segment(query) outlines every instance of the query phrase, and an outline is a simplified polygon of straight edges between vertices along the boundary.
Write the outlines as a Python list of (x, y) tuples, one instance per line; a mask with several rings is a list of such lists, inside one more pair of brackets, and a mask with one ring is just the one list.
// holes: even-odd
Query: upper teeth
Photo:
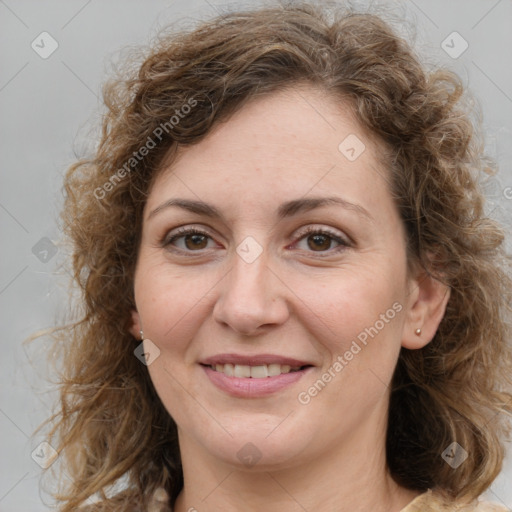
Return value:
[(253, 366), (245, 365), (221, 364), (217, 364), (211, 367), (218, 372), (221, 372), (229, 376), (245, 378), (263, 378), (275, 376), (288, 373), (291, 371), (296, 371), (300, 369), (300, 367), (292, 367), (289, 365), (274, 364)]

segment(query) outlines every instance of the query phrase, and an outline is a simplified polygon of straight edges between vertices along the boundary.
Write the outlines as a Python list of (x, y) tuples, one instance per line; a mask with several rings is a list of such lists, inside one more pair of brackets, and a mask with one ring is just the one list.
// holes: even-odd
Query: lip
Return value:
[(253, 366), (274, 364), (287, 365), (293, 367), (314, 366), (311, 362), (299, 360), (274, 354), (266, 354), (244, 355), (232, 353), (225, 353), (212, 356), (200, 361), (200, 364), (208, 366), (212, 366), (218, 364), (233, 364)]
[[(199, 364), (210, 381), (220, 390), (234, 397), (243, 398), (257, 398), (269, 396), (290, 386), (297, 382), (307, 373), (313, 369), (313, 365), (307, 362), (282, 356), (269, 354), (262, 354), (250, 356), (231, 354), (220, 354), (205, 359)], [(228, 376), (221, 372), (218, 372), (209, 367), (217, 364), (236, 364), (253, 366), (267, 364), (278, 364), (299, 367), (307, 366), (297, 371), (266, 378), (244, 378)]]

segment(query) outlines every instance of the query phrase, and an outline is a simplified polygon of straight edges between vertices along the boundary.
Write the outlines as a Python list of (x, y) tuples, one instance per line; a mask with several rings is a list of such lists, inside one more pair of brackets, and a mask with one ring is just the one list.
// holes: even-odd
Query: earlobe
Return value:
[(447, 285), (423, 271), (413, 283), (413, 289), (410, 295), (411, 301), (409, 307), (402, 337), (402, 347), (413, 350), (422, 348), (432, 340), (445, 314), (446, 308), (450, 295), (450, 289)]
[(131, 309), (131, 318), (132, 320), (131, 325), (129, 330), (133, 337), (137, 339), (140, 339), (140, 332), (142, 328), (141, 326), (140, 317), (138, 313), (135, 309)]

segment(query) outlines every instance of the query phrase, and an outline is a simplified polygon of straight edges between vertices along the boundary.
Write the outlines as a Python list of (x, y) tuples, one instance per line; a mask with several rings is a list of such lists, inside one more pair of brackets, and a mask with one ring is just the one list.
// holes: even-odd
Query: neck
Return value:
[(181, 453), (188, 456), (183, 460), (184, 488), (177, 500), (174, 508), (175, 512), (212, 512), (220, 510), (227, 512), (247, 511), (286, 512), (305, 510), (348, 512), (360, 512), (370, 510), (377, 512), (399, 512), (420, 493), (403, 488), (396, 484), (389, 474), (386, 464), (384, 438), (367, 437), (370, 432), (358, 431), (353, 439), (348, 439), (312, 460), (298, 461), (295, 465), (277, 469), (261, 468), (256, 465), (250, 468), (241, 468), (212, 459), (198, 445), (181, 433), (180, 437)]

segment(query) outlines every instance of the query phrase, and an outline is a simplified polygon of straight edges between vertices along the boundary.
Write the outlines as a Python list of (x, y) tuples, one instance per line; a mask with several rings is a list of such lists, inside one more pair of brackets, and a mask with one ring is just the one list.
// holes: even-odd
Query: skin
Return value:
[[(177, 160), (164, 166), (147, 197), (136, 276), (132, 334), (140, 339), (139, 329), (161, 352), (147, 370), (163, 403), (178, 425), (185, 484), (176, 504), (175, 511), (278, 511), (318, 510), (398, 512), (419, 494), (397, 486), (386, 469), (385, 443), (390, 383), (401, 347), (414, 350), (430, 342), (442, 318), (449, 295), (447, 288), (418, 271), (408, 274), (403, 225), (388, 188), (386, 171), (378, 159), (381, 150), (377, 142), (368, 137), (342, 103), (309, 86), (295, 87), (250, 102), (225, 123), (217, 126), (197, 145), (180, 149)], [(213, 386), (198, 362), (205, 357), (228, 352), (240, 354), (279, 354), (311, 362), (315, 367), (288, 388), (262, 398), (236, 398)], [(348, 350), (360, 334), (396, 304), (401, 309), (361, 349), (307, 404), (299, 403), (298, 394), (307, 390)], [(275, 212), (282, 202), (309, 197), (337, 196), (358, 207), (329, 205), (279, 220)], [(200, 200), (217, 207), (224, 219), (216, 219), (172, 206), (150, 215), (158, 206), (173, 198)], [(356, 134), (367, 148), (352, 162), (337, 147), (349, 134)], [(249, 264), (235, 250), (249, 235), (261, 246), (262, 254)], [(196, 242), (183, 237), (164, 245), (181, 225), (205, 230), (209, 236)], [(314, 233), (302, 234), (307, 226), (328, 229), (349, 244), (344, 246), (331, 238), (315, 239)], [(252, 467), (243, 463), (236, 454), (249, 442), (260, 458)]]

